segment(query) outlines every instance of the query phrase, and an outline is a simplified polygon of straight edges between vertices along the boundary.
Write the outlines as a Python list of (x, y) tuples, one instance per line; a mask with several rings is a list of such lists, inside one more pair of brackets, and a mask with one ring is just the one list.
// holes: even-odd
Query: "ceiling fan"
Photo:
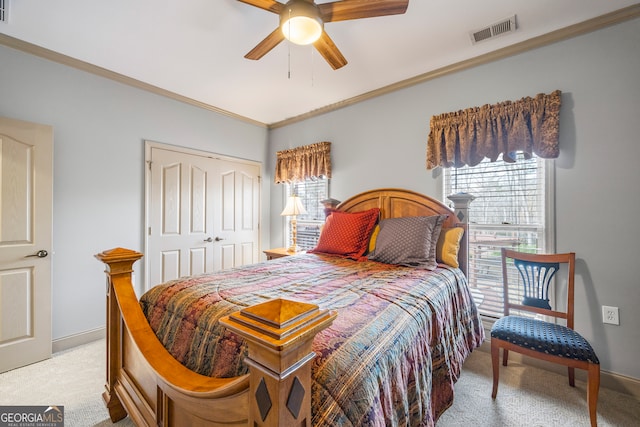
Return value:
[(258, 60), (286, 38), (293, 43), (304, 45), (312, 44), (335, 71), (345, 65), (347, 61), (331, 39), (324, 30), (324, 23), (381, 16), (401, 14), (405, 13), (408, 6), (409, 0), (343, 0), (317, 4), (312, 0), (290, 0), (286, 4), (273, 0), (237, 0), (239, 1), (280, 15), (280, 26), (276, 29), (244, 56), (248, 59)]

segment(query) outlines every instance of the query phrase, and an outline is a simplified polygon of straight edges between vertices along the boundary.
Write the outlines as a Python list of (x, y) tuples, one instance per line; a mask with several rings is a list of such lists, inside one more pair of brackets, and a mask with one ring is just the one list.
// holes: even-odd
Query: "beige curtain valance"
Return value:
[(331, 178), (331, 160), (330, 156), (331, 142), (320, 142), (313, 144), (294, 148), (277, 152), (276, 166), (275, 171), (275, 183), (287, 183), (303, 181), (306, 179), (316, 179), (322, 177)]
[(559, 154), (558, 140), (559, 136), (559, 114), (561, 102), (561, 91), (557, 90), (549, 94), (539, 94), (533, 98), (525, 97), (518, 101), (509, 101), (433, 116), (430, 122), (430, 131), (428, 139), (426, 168), (430, 169), (440, 166), (445, 168), (477, 165), (486, 157), (495, 162), (502, 153), (504, 162), (515, 162), (513, 153), (522, 151), (528, 159), (534, 153), (542, 158), (557, 158)]

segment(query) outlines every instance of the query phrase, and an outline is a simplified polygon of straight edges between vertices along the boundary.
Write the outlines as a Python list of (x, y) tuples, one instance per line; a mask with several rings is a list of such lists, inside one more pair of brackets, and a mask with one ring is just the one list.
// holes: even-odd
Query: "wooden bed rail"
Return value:
[(107, 358), (105, 391), (103, 395), (111, 420), (115, 422), (129, 415), (137, 426), (205, 426), (310, 426), (311, 362), (315, 354), (311, 349), (312, 337), (332, 323), (336, 316), (336, 312), (318, 309), (315, 305), (284, 300), (274, 300), (245, 309), (224, 318), (220, 322), (247, 339), (249, 351), (248, 363), (251, 374), (232, 378), (211, 378), (191, 371), (172, 357), (157, 338), (146, 319), (133, 288), (131, 278), (134, 263), (142, 257), (142, 253), (122, 248), (117, 248), (97, 254), (96, 258), (106, 264), (107, 286)]

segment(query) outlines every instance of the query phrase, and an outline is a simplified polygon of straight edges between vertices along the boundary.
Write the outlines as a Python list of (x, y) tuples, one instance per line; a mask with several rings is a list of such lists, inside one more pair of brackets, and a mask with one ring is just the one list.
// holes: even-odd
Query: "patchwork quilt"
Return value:
[(321, 254), (301, 254), (209, 274), (184, 278), (156, 286), (143, 295), (140, 302), (152, 328), (169, 352), (188, 368), (201, 374), (218, 377), (238, 376), (249, 372), (243, 360), (248, 350), (243, 340), (220, 325), (217, 319), (246, 307), (275, 298), (283, 298), (317, 304), (320, 308), (337, 310), (338, 316), (333, 325), (317, 334), (312, 346), (317, 355), (313, 362), (312, 426), (432, 426), (453, 401), (454, 387), (465, 358), (484, 340), (484, 330), (462, 271), (441, 265), (433, 271), (367, 261), (357, 261)]

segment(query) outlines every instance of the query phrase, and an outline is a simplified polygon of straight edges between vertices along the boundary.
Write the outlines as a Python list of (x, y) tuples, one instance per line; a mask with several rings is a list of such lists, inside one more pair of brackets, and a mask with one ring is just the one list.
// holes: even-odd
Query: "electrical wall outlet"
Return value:
[(603, 323), (619, 325), (619, 308), (617, 307), (606, 306), (602, 306), (602, 311)]

